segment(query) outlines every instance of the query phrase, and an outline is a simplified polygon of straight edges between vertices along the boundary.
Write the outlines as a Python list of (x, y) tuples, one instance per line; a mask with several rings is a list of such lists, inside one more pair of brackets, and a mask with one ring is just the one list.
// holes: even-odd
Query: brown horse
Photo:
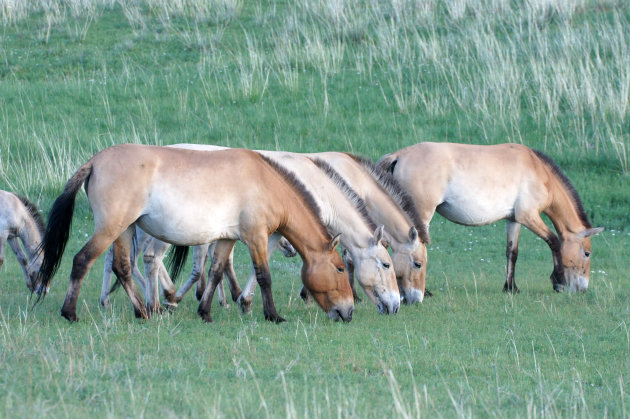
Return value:
[(352, 320), (353, 307), (352, 292), (345, 276), (341, 257), (335, 250), (340, 237), (331, 238), (319, 219), (319, 211), (313, 199), (294, 177), (256, 153), (240, 149), (211, 152), (184, 150), (165, 147), (124, 144), (111, 147), (98, 153), (77, 170), (53, 205), (43, 242), (44, 258), (40, 272), (40, 289), (45, 289), (58, 267), (68, 239), (76, 195), (84, 182), (95, 224), (94, 234), (74, 258), (69, 286), (61, 313), (67, 320), (76, 321), (76, 305), (82, 281), (96, 259), (114, 242), (113, 269), (131, 299), (137, 317), (149, 317), (131, 276), (130, 253), (133, 232), (136, 225), (158, 239), (180, 246), (194, 246), (218, 240), (210, 273), (210, 285), (206, 288), (197, 311), (204, 321), (211, 321), (210, 313), (211, 301), (229, 255), (237, 239), (243, 241), (249, 248), (261, 289), (265, 319), (277, 322), (284, 321), (277, 313), (271, 291), (271, 280), (267, 259), (267, 238), (276, 229), (291, 242), (303, 259), (302, 280), (320, 306), (334, 319)]
[[(566, 285), (571, 290), (585, 291), (588, 287), (590, 271), (591, 241), (590, 237), (602, 231), (604, 227), (592, 228), (577, 192), (568, 179), (549, 157), (540, 152), (518, 144), (488, 145), (490, 146), (427, 142), (413, 145), (381, 158), (378, 166), (390, 172), (414, 199), (421, 215), (422, 222), (427, 228), (435, 212), (456, 223), (473, 226), (489, 224), (502, 219), (506, 219), (507, 241), (507, 270), (504, 291), (518, 292), (513, 275), (518, 252), (518, 242), (521, 224), (525, 226), (544, 240), (551, 248), (554, 264), (551, 280), (554, 290), (561, 291)], [(554, 225), (557, 235), (542, 221), (541, 213), (546, 214)]]
[(24, 274), (27, 287), (34, 292), (34, 284), (37, 280), (37, 275), (42, 262), (38, 249), (42, 239), (44, 224), (41, 216), (36, 206), (25, 198), (6, 191), (0, 190), (0, 269), (4, 263), (6, 246), (7, 241), (15, 254)]

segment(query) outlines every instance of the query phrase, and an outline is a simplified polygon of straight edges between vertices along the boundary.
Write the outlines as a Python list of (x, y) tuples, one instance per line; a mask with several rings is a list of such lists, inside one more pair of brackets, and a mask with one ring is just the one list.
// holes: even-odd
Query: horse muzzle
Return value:
[(407, 292), (403, 291), (401, 291), (401, 301), (405, 304), (409, 304), (422, 303), (424, 298), (424, 294), (421, 290), (415, 289), (411, 289)]
[(399, 293), (389, 292), (379, 295), (375, 295), (378, 302), (378, 312), (381, 314), (395, 314), (399, 311), (401, 298)]
[(343, 320), (345, 322), (351, 322), (354, 309), (354, 305), (352, 303), (349, 307), (345, 307), (335, 306), (327, 313), (327, 317), (335, 321)]

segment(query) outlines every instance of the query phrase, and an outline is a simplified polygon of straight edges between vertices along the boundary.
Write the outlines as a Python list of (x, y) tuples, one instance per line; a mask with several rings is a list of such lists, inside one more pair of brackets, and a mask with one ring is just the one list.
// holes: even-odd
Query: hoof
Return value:
[(503, 290), (504, 292), (508, 293), (517, 294), (521, 292), (515, 284), (513, 287), (510, 287), (506, 284), (505, 283)]
[(144, 310), (135, 310), (134, 308), (134, 314), (136, 318), (140, 319), (148, 319), (149, 317), (146, 311)]
[(199, 289), (201, 288), (197, 287), (195, 294), (197, 301), (201, 301), (202, 297), (203, 297), (204, 289)]
[(198, 310), (198, 313), (202, 320), (206, 323), (212, 323), (213, 321), (209, 312), (201, 311)]
[(170, 312), (174, 312), (178, 306), (178, 303), (176, 302), (167, 301), (163, 301), (162, 304), (164, 308), (165, 309)]
[(243, 314), (251, 314), (251, 303), (252, 303), (251, 299), (247, 299), (242, 296), (238, 296), (237, 303)]
[(100, 305), (105, 309), (109, 309), (111, 305), (108, 299), (105, 299), (100, 301)]
[(68, 321), (73, 322), (77, 322), (78, 320), (78, 319), (75, 312), (64, 312), (62, 309), (61, 313), (62, 317), (66, 318)]
[(269, 321), (273, 322), (277, 324), (284, 322), (287, 320), (278, 315), (273, 315), (265, 314), (265, 319)]
[(299, 295), (300, 295), (300, 297), (305, 303), (309, 303), (311, 300), (311, 296), (307, 289), (304, 287), (302, 287), (302, 288)]

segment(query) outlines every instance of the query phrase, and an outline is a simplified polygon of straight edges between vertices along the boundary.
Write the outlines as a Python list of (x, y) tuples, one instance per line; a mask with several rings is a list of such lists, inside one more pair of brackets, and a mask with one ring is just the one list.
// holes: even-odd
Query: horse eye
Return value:
[(390, 264), (389, 263), (385, 263), (383, 262), (382, 264), (385, 269), (389, 269), (390, 268)]
[(342, 267), (337, 267), (336, 270), (337, 268), (337, 272), (342, 273), (344, 272), (344, 268)]
[(586, 258), (590, 257), (591, 252), (589, 251), (585, 251), (584, 253)]
[(422, 263), (420, 262), (415, 262), (414, 260), (414, 264), (415, 268), (420, 269), (422, 267)]

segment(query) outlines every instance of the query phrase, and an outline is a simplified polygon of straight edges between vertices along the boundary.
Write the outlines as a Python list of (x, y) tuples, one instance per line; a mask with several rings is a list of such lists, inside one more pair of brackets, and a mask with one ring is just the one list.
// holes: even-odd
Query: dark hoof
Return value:
[(309, 303), (311, 300), (311, 296), (307, 289), (304, 287), (302, 287), (302, 288), (299, 295), (302, 300), (306, 303)]
[(286, 322), (286, 320), (278, 315), (271, 315), (265, 314), (265, 319), (269, 321), (273, 322), (277, 324), (284, 322)]
[(212, 323), (213, 321), (209, 312), (206, 312), (202, 310), (198, 310), (198, 313), (202, 320), (207, 323)]
[(146, 311), (144, 310), (134, 310), (134, 314), (136, 318), (140, 319), (148, 319), (149, 317)]
[(429, 290), (425, 288), (425, 292), (424, 296), (427, 297), (432, 297), (434, 296)]
[(251, 313), (251, 307), (252, 301), (246, 299), (242, 297), (238, 297), (236, 302), (241, 310), (242, 313), (245, 314)]
[(564, 285), (558, 283), (554, 283), (553, 286), (554, 291), (555, 291), (559, 293), (564, 291)]
[(511, 286), (513, 287), (508, 286), (508, 284), (505, 284), (503, 290), (504, 292), (509, 293), (516, 294), (520, 293), (520, 291), (516, 285)]
[(61, 313), (62, 317), (66, 318), (68, 321), (73, 322), (77, 322), (78, 320), (78, 319), (75, 312), (64, 312), (62, 309)]

